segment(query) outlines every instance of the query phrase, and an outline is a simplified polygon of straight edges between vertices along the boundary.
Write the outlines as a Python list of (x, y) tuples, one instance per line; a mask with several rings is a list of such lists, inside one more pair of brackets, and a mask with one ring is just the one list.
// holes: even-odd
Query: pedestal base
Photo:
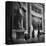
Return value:
[(12, 38), (17, 40), (18, 39), (24, 39), (24, 30), (14, 30), (16, 29), (12, 30)]
[(16, 32), (16, 39), (24, 39), (24, 32)]

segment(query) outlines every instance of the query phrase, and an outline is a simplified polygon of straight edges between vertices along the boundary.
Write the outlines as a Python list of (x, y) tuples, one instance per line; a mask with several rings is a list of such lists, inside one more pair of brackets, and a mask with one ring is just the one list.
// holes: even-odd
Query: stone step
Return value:
[(21, 44), (22, 42), (22, 44), (27, 42), (24, 40), (26, 39), (18, 39), (14, 40), (14, 44), (15, 43)]

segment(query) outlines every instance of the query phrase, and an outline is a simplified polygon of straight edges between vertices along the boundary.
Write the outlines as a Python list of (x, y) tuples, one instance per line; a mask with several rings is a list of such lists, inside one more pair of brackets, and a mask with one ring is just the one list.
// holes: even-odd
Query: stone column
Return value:
[(45, 5), (43, 8), (43, 17), (44, 29), (43, 29), (45, 33)]
[(25, 33), (28, 34), (28, 4), (26, 2), (26, 29)]
[(31, 39), (32, 37), (32, 33), (31, 29), (32, 21), (31, 9), (31, 4), (29, 2), (28, 7), (28, 32), (30, 36)]
[(22, 16), (21, 23), (21, 27), (23, 30), (23, 12), (21, 8), (20, 11), (20, 12)]
[(43, 6), (42, 13), (42, 30), (44, 33), (45, 29), (45, 13), (44, 8)]

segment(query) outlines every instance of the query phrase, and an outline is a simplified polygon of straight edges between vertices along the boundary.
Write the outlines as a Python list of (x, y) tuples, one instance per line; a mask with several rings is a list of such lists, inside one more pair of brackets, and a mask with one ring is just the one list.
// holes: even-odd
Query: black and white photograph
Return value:
[(38, 43), (45, 43), (45, 3), (41, 3), (27, 2), (21, 2), (17, 1), (19, 2), (15, 1), (6, 1), (5, 4), (5, 26), (6, 24), (5, 29), (5, 44), (9, 45), (14, 44), (25, 44)]

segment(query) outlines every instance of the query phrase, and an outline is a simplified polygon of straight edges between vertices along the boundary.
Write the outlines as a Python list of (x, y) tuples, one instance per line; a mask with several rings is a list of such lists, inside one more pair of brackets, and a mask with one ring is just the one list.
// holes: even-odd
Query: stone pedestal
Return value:
[(16, 32), (16, 39), (24, 39), (24, 32)]
[(12, 30), (12, 38), (17, 40), (18, 39), (24, 39), (24, 30), (14, 30), (16, 29)]

